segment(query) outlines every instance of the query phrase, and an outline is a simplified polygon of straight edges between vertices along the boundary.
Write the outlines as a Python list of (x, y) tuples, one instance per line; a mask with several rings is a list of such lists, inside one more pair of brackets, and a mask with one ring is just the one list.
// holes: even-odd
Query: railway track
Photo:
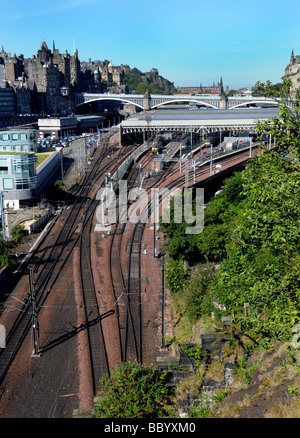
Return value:
[[(118, 321), (118, 325), (120, 360), (125, 362), (129, 360), (135, 360), (141, 363), (143, 362), (143, 348), (145, 348), (145, 340), (143, 334), (143, 319), (141, 297), (141, 252), (143, 235), (146, 223), (138, 221), (136, 224), (130, 226), (128, 222), (124, 224), (117, 223), (113, 232), (110, 249), (110, 275), (112, 288), (116, 305), (116, 316)], [(193, 185), (193, 170), (189, 170), (188, 180), (183, 169), (182, 175), (178, 177), (178, 163), (172, 163), (169, 169), (156, 177), (147, 187), (148, 194), (154, 188), (160, 185), (164, 188), (169, 189), (168, 194), (175, 188), (184, 188), (186, 184)], [(138, 168), (134, 168), (128, 176), (128, 191), (136, 184), (136, 180), (138, 180)], [(196, 180), (207, 174), (211, 165), (209, 164), (195, 169), (195, 174)], [(225, 165), (236, 161), (234, 157), (224, 157), (221, 162)], [(147, 208), (148, 219), (151, 216), (153, 208), (151, 201), (148, 201)], [(164, 333), (164, 305), (162, 296), (162, 333)], [(124, 241), (125, 229), (130, 235), (127, 244)], [(127, 248), (127, 266), (125, 266), (125, 256), (126, 252), (125, 248)], [(143, 216), (144, 212), (140, 212), (140, 216)], [(176, 178), (172, 179), (176, 174)]]
[[(89, 358), (91, 373), (91, 379), (94, 395), (99, 389), (98, 383), (103, 374), (110, 374), (108, 359), (102, 325), (102, 316), (100, 312), (100, 308), (98, 303), (93, 274), (91, 254), (91, 234), (93, 222), (93, 214), (91, 214), (84, 225), (83, 231), (80, 235), (80, 267), (81, 289), (84, 306), (85, 323), (86, 327), (87, 340), (89, 348)], [(94, 212), (98, 203), (93, 199), (92, 211)]]
[[(121, 157), (117, 156), (108, 163), (103, 164), (105, 157), (113, 151), (106, 146), (101, 153), (94, 155), (91, 170), (83, 177), (82, 187), (76, 186), (73, 191), (76, 199), (72, 207), (65, 215), (54, 241), (45, 237), (43, 241), (43, 248), (37, 248), (28, 261), (27, 265), (40, 259), (36, 266), (36, 274), (34, 287), (38, 313), (43, 306), (49, 294), (61, 275), (66, 264), (76, 245), (80, 247), (80, 274), (85, 316), (85, 325), (87, 336), (92, 380), (94, 394), (97, 390), (97, 383), (103, 373), (109, 373), (109, 369), (105, 341), (102, 328), (102, 317), (98, 304), (94, 285), (90, 249), (90, 234), (93, 218), (97, 204), (96, 195), (97, 190), (102, 186), (104, 174), (109, 171), (114, 172), (119, 164)], [(144, 223), (138, 222), (129, 229), (127, 223), (117, 223), (112, 234), (110, 253), (110, 264), (111, 280), (115, 303), (115, 311), (119, 341), (120, 360), (125, 361), (135, 359), (142, 364), (144, 351), (143, 328), (143, 318), (141, 300), (141, 245), (145, 227)], [(8, 331), (6, 339), (6, 348), (0, 350), (0, 384), (4, 378), (13, 360), (32, 325), (31, 314), (32, 304), (28, 296)], [(172, 182), (167, 183), (167, 178), (179, 170), (173, 164), (168, 172), (158, 176), (147, 189), (155, 187), (158, 183), (165, 184), (168, 188), (184, 186), (186, 179), (184, 174)], [(128, 190), (135, 185), (139, 174), (138, 168), (134, 167), (129, 175), (128, 182)], [(209, 165), (196, 170), (196, 179), (207, 173)], [(128, 255), (124, 261), (124, 246), (128, 247)], [(124, 237), (126, 228), (130, 236), (126, 243)], [(124, 155), (128, 154), (130, 150), (122, 149)], [(144, 164), (149, 157), (142, 157)], [(151, 208), (148, 204), (148, 213), (151, 214)], [(63, 216), (56, 218), (61, 222)]]
[[(115, 170), (120, 157), (117, 156), (108, 163), (101, 167), (101, 165), (108, 152), (112, 152), (114, 148), (108, 148), (106, 143), (101, 154), (100, 150), (87, 177), (87, 174), (84, 179), (85, 183), (79, 191), (76, 199), (72, 207), (69, 211), (56, 236), (54, 241), (46, 237), (43, 242), (44, 249), (37, 248), (28, 260), (23, 272), (26, 276), (26, 270), (33, 261), (37, 261), (40, 251), (43, 258), (36, 268), (36, 277), (34, 280), (35, 300), (38, 313), (45, 303), (48, 295), (58, 279), (63, 273), (63, 269), (67, 262), (75, 246), (80, 243), (81, 256), (80, 257), (82, 289), (83, 293), (89, 293), (93, 289), (92, 272), (86, 272), (86, 266), (91, 267), (91, 263), (86, 261), (89, 256), (85, 242), (87, 241), (83, 239), (83, 231), (88, 230), (91, 225), (93, 216), (97, 202), (95, 199), (97, 191), (103, 182), (98, 183), (99, 178), (103, 177), (104, 173), (110, 169)], [(2, 382), (9, 368), (28, 332), (32, 325), (32, 304), (28, 295), (8, 330), (6, 338), (6, 348), (0, 350), (0, 383)], [(92, 339), (90, 327), (92, 324), (89, 312), (87, 312), (86, 327)], [(93, 187), (95, 192), (93, 198), (89, 198), (89, 194)], [(94, 359), (91, 366), (94, 370), (96, 361)], [(100, 326), (101, 319), (98, 314), (97, 318)], [(97, 380), (99, 374), (92, 372), (97, 376), (93, 381)], [(91, 302), (87, 298), (86, 303)], [(91, 341), (88, 345), (93, 345)], [(61, 221), (62, 217), (57, 218)]]
[[(125, 354), (124, 361), (135, 359), (140, 363), (143, 364), (143, 343), (142, 332), (143, 326), (141, 300), (141, 252), (142, 238), (145, 224), (139, 222), (135, 224), (131, 237), (129, 250), (127, 274), (127, 281), (126, 292), (127, 290), (126, 311), (125, 340), (124, 348)], [(129, 330), (129, 322), (131, 325), (132, 330)]]
[[(146, 341), (143, 335), (143, 316), (141, 300), (141, 260), (142, 240), (145, 227), (146, 224), (139, 221), (132, 225), (129, 221), (124, 222), (124, 218), (119, 222), (119, 217), (112, 234), (110, 246), (110, 276), (112, 292), (114, 297), (116, 313), (116, 329), (118, 333), (120, 362), (124, 362), (134, 360), (143, 364), (143, 346)], [(136, 163), (135, 168), (131, 169), (127, 179), (127, 189), (129, 191), (140, 183), (139, 176), (139, 165), (148, 165), (152, 155), (148, 154)], [(157, 175), (152, 185), (154, 187), (163, 176)], [(149, 201), (147, 207), (149, 216), (151, 214), (151, 201)]]

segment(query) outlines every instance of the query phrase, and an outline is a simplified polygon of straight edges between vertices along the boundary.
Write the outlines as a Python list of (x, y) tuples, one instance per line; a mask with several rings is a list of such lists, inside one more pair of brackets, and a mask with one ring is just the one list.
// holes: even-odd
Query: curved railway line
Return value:
[[(119, 343), (119, 353), (121, 362), (125, 362), (129, 360), (135, 360), (141, 364), (143, 361), (142, 313), (141, 298), (141, 245), (143, 232), (145, 224), (138, 222), (135, 225), (129, 232), (130, 236), (124, 245), (124, 240), (125, 228), (129, 227), (128, 221), (125, 222), (118, 217), (117, 222), (113, 231), (110, 246), (109, 262), (111, 286), (114, 297), (116, 312), (116, 320)], [(130, 172), (127, 179), (127, 188), (129, 192), (138, 182), (139, 170), (139, 164), (148, 165), (151, 159), (150, 150), (148, 153), (139, 159)], [(128, 251), (128, 255), (125, 261), (125, 255)]]
[[(120, 361), (135, 360), (142, 364), (143, 360), (143, 345), (147, 342), (143, 337), (143, 320), (141, 298), (141, 253), (143, 234), (147, 223), (139, 221), (130, 227), (128, 222), (124, 223), (117, 222), (112, 234), (110, 249), (110, 273), (111, 285), (116, 305), (116, 311), (117, 327), (119, 339), (119, 347)], [(164, 172), (156, 177), (147, 188), (148, 194), (152, 188), (154, 188), (161, 184), (170, 191), (175, 188), (183, 188), (186, 184), (186, 176), (184, 172), (172, 180), (172, 176), (178, 175), (178, 166), (174, 162), (170, 167), (168, 172)], [(128, 191), (134, 186), (139, 173), (137, 165), (131, 172), (128, 177)], [(210, 164), (208, 163), (200, 167), (196, 167), (195, 176), (198, 181), (201, 176), (206, 175), (210, 168)], [(149, 219), (153, 209), (152, 201), (149, 200), (144, 211), (140, 211), (140, 216), (147, 214)], [(222, 158), (222, 164), (228, 164), (240, 160), (233, 156)], [(124, 244), (124, 236), (126, 228), (131, 228), (127, 244)], [(125, 264), (125, 254), (124, 247), (127, 247), (127, 267)], [(189, 182), (193, 174), (193, 171), (189, 171)], [(248, 152), (243, 153), (247, 157)], [(145, 164), (147, 158), (143, 158)], [(162, 324), (164, 324), (164, 318), (162, 318)], [(164, 326), (161, 331), (164, 332)]]
[[(91, 272), (84, 274), (83, 266), (91, 267), (90, 256), (86, 251), (86, 243), (83, 243), (83, 231), (87, 229), (91, 226), (91, 221), (97, 204), (96, 197), (97, 190), (102, 186), (98, 184), (98, 180), (110, 169), (115, 170), (119, 159), (118, 155), (112, 159), (99, 170), (99, 167), (108, 153), (112, 153), (115, 147), (108, 147), (107, 141), (93, 165), (88, 175), (85, 175), (81, 189), (76, 188), (77, 197), (56, 237), (54, 241), (46, 237), (43, 243), (44, 247), (40, 264), (36, 267), (36, 274), (34, 282), (35, 297), (37, 312), (41, 309), (59, 276), (62, 275), (63, 269), (69, 258), (75, 246), (80, 242), (81, 253), (80, 257), (82, 289), (83, 294), (91, 292), (93, 282), (91, 278), (87, 287), (87, 277), (92, 275)], [(2, 382), (13, 360), (32, 325), (32, 304), (28, 295), (8, 330), (6, 338), (6, 348), (0, 350), (0, 383)], [(27, 262), (24, 270), (31, 264), (37, 260), (38, 247), (33, 253)], [(95, 194), (91, 200), (89, 196), (91, 189), (96, 186)], [(86, 327), (90, 327), (90, 314), (86, 321)], [(93, 376), (93, 382), (98, 380), (99, 373), (95, 378)], [(91, 369), (94, 370), (94, 364), (91, 360)], [(101, 319), (98, 315), (99, 326), (101, 323)], [(87, 330), (89, 337), (91, 330)], [(129, 151), (124, 151), (125, 155)], [(85, 258), (85, 262), (81, 261)]]
[[(98, 190), (104, 186), (104, 176), (106, 172), (114, 173), (120, 164), (130, 153), (130, 147), (120, 148), (119, 153), (113, 155), (115, 146), (109, 147), (107, 142), (95, 152), (90, 170), (85, 175), (80, 185), (75, 185), (71, 193), (76, 199), (64, 217), (58, 216), (52, 226), (62, 224), (55, 236), (45, 236), (40, 246), (32, 254), (25, 267), (35, 264), (34, 288), (37, 312), (42, 308), (55, 284), (63, 274), (64, 268), (75, 247), (79, 248), (79, 270), (84, 316), (84, 322), (81, 328), (86, 331), (89, 354), (90, 376), (94, 395), (96, 394), (100, 377), (105, 373), (110, 375), (110, 366), (105, 337), (102, 324), (105, 314), (101, 314), (95, 285), (91, 252), (91, 233), (95, 212), (99, 203), (97, 197)], [(144, 332), (143, 307), (141, 297), (141, 264), (142, 242), (146, 223), (139, 220), (133, 224), (123, 218), (118, 217), (110, 237), (109, 258), (109, 265), (111, 288), (115, 305), (110, 314), (115, 313), (115, 329), (117, 334), (120, 361), (136, 360), (142, 364), (147, 343)], [(22, 307), (8, 330), (5, 349), (0, 349), (0, 385), (32, 325), (32, 303), (28, 295)], [(168, 169), (156, 175), (145, 189), (148, 193), (159, 184), (169, 189), (184, 187), (187, 181), (184, 170), (178, 178), (178, 163), (173, 162)], [(139, 185), (139, 165), (146, 166), (151, 159), (150, 150), (149, 153), (142, 155), (132, 167), (127, 176), (127, 190)], [(198, 180), (209, 172), (209, 163), (195, 169), (195, 178)], [(149, 219), (153, 206), (150, 200), (140, 213), (140, 217), (147, 213)], [(222, 163), (227, 164), (237, 161), (234, 157), (223, 157)], [(109, 153), (112, 157), (109, 162), (103, 163)]]

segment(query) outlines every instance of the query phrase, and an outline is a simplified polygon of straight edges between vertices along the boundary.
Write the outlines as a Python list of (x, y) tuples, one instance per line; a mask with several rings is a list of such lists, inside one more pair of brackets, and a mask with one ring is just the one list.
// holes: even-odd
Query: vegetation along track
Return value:
[[(98, 181), (101, 176), (113, 166), (117, 166), (120, 160), (120, 156), (111, 159), (109, 163), (102, 165), (108, 154), (112, 154), (112, 148), (108, 148), (106, 143), (101, 154), (100, 147), (98, 155), (94, 155), (90, 172), (86, 173), (81, 188), (76, 189), (77, 197), (54, 241), (45, 237), (43, 254), (39, 261), (37, 255), (41, 249), (37, 249), (28, 262), (36, 265), (35, 291), (37, 311), (41, 308), (57, 279), (60, 275), (73, 249), (80, 239), (81, 256), (82, 289), (85, 293), (94, 292), (92, 273), (84, 270), (92, 264), (82, 260), (91, 257), (87, 252), (86, 243), (83, 239), (83, 235), (79, 230), (87, 230), (90, 226), (95, 206), (95, 200), (88, 197), (90, 191), (93, 187), (100, 188)], [(140, 301), (140, 244), (144, 227), (138, 223), (133, 229), (129, 251), (127, 274), (124, 279), (121, 263), (121, 243), (126, 224), (117, 224), (113, 236), (112, 243), (118, 241), (116, 237), (119, 232), (119, 242), (117, 251), (121, 289), (117, 294), (115, 290), (116, 314), (118, 319), (120, 344), (120, 360), (126, 360), (133, 355), (141, 363), (143, 354), (142, 339), (142, 319)], [(9, 330), (6, 339), (6, 348), (0, 350), (0, 382), (2, 381), (11, 363), (31, 326), (31, 299), (27, 297)], [(97, 368), (93, 375), (99, 375), (106, 365), (105, 343), (102, 343), (101, 362), (91, 356), (91, 365), (93, 370)], [(98, 311), (95, 300), (93, 305), (97, 313), (95, 318), (87, 312), (86, 328), (90, 328), (94, 319), (98, 320), (98, 339), (102, 339), (101, 326), (101, 316)], [(183, 176), (172, 185), (184, 184), (185, 177)], [(122, 158), (130, 152), (126, 149), (122, 149)], [(198, 169), (197, 176), (205, 173), (205, 169)], [(160, 176), (160, 181), (164, 180), (169, 172)], [(91, 298), (85, 297), (86, 303), (92, 302)], [(125, 327), (123, 336), (121, 327)], [(134, 176), (130, 185), (136, 180)], [(89, 345), (94, 344), (91, 338)], [(111, 250), (111, 254), (117, 250)], [(137, 177), (138, 172), (134, 169)], [(157, 184), (158, 179), (152, 186)], [(94, 381), (98, 381), (96, 376)]]
[[(120, 360), (125, 361), (134, 359), (141, 363), (143, 360), (143, 351), (146, 341), (143, 337), (143, 320), (141, 300), (141, 248), (143, 235), (145, 228), (145, 221), (131, 224), (130, 238), (128, 246), (124, 240), (125, 229), (129, 229), (129, 222), (124, 223), (124, 217), (122, 222), (118, 220), (112, 234), (110, 249), (110, 275), (116, 310), (115, 314), (117, 319), (119, 339)], [(153, 178), (147, 189), (149, 193), (152, 188), (158, 188), (160, 184), (170, 190), (177, 188), (183, 188), (186, 184), (186, 176), (184, 170), (178, 178), (172, 179), (178, 172), (178, 164), (172, 163), (167, 170), (159, 174)], [(134, 186), (139, 184), (139, 176), (138, 167), (133, 168), (128, 176), (128, 191)], [(209, 168), (209, 164), (196, 169), (195, 175), (196, 179), (207, 174)], [(149, 219), (153, 211), (152, 201), (150, 199), (146, 207), (147, 211), (140, 211), (140, 216), (147, 214)], [(235, 162), (235, 157), (227, 158), (223, 157), (222, 164)], [(127, 267), (124, 268), (125, 255), (124, 248), (128, 249), (127, 263)], [(190, 170), (188, 182), (191, 186), (191, 172)], [(144, 157), (145, 163), (148, 158)]]

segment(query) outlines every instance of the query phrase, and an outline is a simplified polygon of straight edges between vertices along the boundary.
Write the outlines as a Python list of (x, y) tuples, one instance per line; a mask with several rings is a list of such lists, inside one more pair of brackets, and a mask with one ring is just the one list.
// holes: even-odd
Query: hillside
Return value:
[(233, 384), (229, 388), (227, 397), (221, 402), (215, 405), (212, 411), (212, 417), (231, 418), (300, 418), (300, 351), (292, 348), (290, 343), (284, 343), (276, 342), (273, 347), (267, 350), (263, 350), (257, 351), (249, 357), (246, 369), (241, 369), (239, 373), (235, 376)]
[[(271, 133), (276, 136), (276, 148), (272, 151), (263, 146), (263, 152), (249, 160), (243, 171), (237, 172), (225, 182), (222, 190), (211, 199), (204, 212), (204, 229), (200, 234), (186, 235), (184, 230), (188, 224), (161, 224), (160, 229), (164, 232), (169, 259), (167, 263), (166, 276), (167, 286), (171, 293), (176, 323), (176, 338), (170, 341), (179, 345), (188, 344), (187, 352), (195, 358), (197, 366), (193, 384), (188, 388), (195, 402), (188, 415), (195, 417), (219, 416), (228, 417), (299, 417), (300, 409), (300, 355), (298, 339), (300, 335), (300, 190), (299, 105), (292, 112), (283, 102), (280, 109), (280, 118), (274, 118), (258, 126), (258, 133)], [(174, 217), (174, 203), (170, 202), (171, 217)]]
[(164, 224), (160, 226), (166, 237), (166, 248), (170, 257), (167, 264), (166, 280), (172, 296), (172, 303), (176, 324), (176, 338), (171, 340), (196, 361), (195, 377), (181, 381), (179, 399), (190, 398), (191, 402), (185, 410), (186, 415), (193, 417), (250, 418), (300, 418), (300, 333), (299, 314), (300, 304), (299, 239), (300, 185), (298, 157), (291, 152), (283, 156), (282, 152), (266, 150), (261, 156), (249, 162), (244, 171), (235, 174), (225, 182), (222, 190), (209, 203), (205, 211), (205, 227), (200, 235), (188, 236), (184, 234), (185, 225)]
[(176, 90), (173, 83), (159, 75), (157, 70), (153, 69), (149, 72), (144, 73), (136, 68), (132, 68), (125, 75), (125, 81), (127, 88), (128, 86), (129, 93), (138, 94), (144, 94), (148, 90), (150, 94), (173, 94)]

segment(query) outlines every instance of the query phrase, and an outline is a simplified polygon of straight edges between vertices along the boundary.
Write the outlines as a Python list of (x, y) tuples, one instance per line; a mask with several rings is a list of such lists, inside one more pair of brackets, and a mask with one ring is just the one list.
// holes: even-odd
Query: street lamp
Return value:
[(213, 169), (212, 158), (213, 154), (212, 147), (212, 142), (210, 145), (210, 175), (213, 175)]
[(149, 130), (150, 126), (150, 123), (152, 119), (152, 116), (147, 115), (146, 117), (147, 127), (148, 134), (147, 137), (147, 149), (149, 149), (149, 144), (150, 128)]
[(5, 209), (4, 202), (4, 192), (0, 192), (0, 208), (1, 212), (2, 228), (2, 235), (3, 241), (7, 241), (9, 239), (7, 238), (6, 225)]

